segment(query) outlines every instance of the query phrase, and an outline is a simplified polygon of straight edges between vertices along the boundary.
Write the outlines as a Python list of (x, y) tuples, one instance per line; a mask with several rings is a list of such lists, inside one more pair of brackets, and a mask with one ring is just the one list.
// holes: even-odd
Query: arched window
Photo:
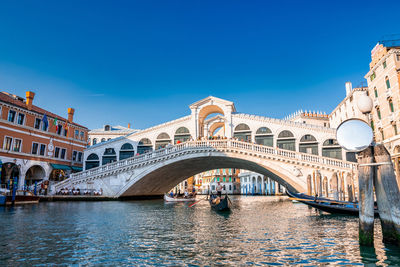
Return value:
[(100, 164), (99, 158), (97, 154), (93, 153), (87, 157), (85, 164), (85, 169), (88, 170), (99, 166)]
[(381, 115), (380, 108), (378, 107), (376, 108), (377, 112), (377, 115), (379, 119), (381, 119)]
[(111, 129), (110, 125), (105, 125), (104, 127), (104, 131), (110, 131)]
[(251, 131), (248, 125), (243, 123), (242, 123), (238, 125), (237, 125), (234, 130), (234, 137), (238, 139), (239, 141), (250, 142), (251, 142)]
[(288, 150), (295, 151), (295, 139), (293, 133), (287, 130), (283, 130), (285, 131), (280, 132), (278, 136), (277, 142), (277, 146), (278, 148)]
[(138, 150), (137, 153), (140, 154), (146, 153), (150, 151), (152, 151), (152, 145), (151, 141), (147, 138), (144, 138), (139, 141), (137, 149)]
[(322, 148), (322, 156), (327, 157), (338, 159), (342, 159), (342, 149), (339, 145), (336, 139), (326, 139), (328, 140), (324, 141)]
[(385, 79), (387, 89), (390, 89), (390, 82), (388, 76), (386, 76)]
[(392, 99), (390, 99), (389, 102), (390, 111), (393, 113), (394, 111), (394, 107)]
[(129, 143), (126, 143), (122, 145), (119, 153), (119, 160), (122, 160), (128, 158), (133, 157), (135, 153), (133, 146)]
[(117, 159), (115, 150), (112, 148), (106, 148), (102, 158), (102, 165), (103, 165), (116, 161)]
[(93, 138), (92, 143), (92, 145), (96, 145), (97, 143), (97, 138)]
[(256, 131), (255, 138), (256, 143), (259, 144), (272, 147), (273, 145), (273, 136), (272, 132), (269, 128), (265, 127), (261, 127)]
[(316, 139), (313, 135), (307, 134), (308, 135), (304, 135), (300, 140), (299, 147), (299, 152), (311, 154), (318, 155), (318, 143)]
[(378, 92), (375, 86), (374, 91), (375, 98), (378, 98)]
[(190, 140), (191, 136), (189, 130), (185, 127), (181, 127), (177, 129), (174, 136), (174, 144), (181, 143), (185, 142)]
[(164, 132), (160, 134), (157, 137), (155, 144), (155, 149), (160, 149), (166, 147), (169, 143), (170, 145), (171, 141), (170, 136), (166, 133)]
[(106, 140), (107, 139), (103, 138), (102, 137), (101, 142), (105, 142)]

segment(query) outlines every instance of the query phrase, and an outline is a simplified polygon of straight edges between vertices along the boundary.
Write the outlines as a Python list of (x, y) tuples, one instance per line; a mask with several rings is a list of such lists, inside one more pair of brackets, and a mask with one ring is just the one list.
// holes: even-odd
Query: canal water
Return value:
[(167, 265), (173, 266), (240, 265), (258, 266), (263, 265), (365, 265), (400, 266), (400, 249), (382, 244), (379, 224), (376, 220), (376, 239), (374, 248), (363, 248), (358, 245), (358, 219), (353, 217), (324, 215), (302, 204), (295, 204), (289, 201), (280, 201), (275, 197), (242, 197), (233, 197), (234, 206), (231, 213), (222, 214), (212, 211), (205, 200), (192, 208), (186, 203), (167, 204), (160, 200), (111, 202), (53, 202), (7, 208), (0, 207), (0, 266), (106, 265), (110, 266)]

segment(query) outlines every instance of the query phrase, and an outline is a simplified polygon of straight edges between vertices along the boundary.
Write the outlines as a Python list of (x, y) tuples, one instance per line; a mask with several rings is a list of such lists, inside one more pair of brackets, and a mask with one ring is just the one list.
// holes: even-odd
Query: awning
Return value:
[(50, 165), (51, 165), (53, 169), (66, 170), (71, 170), (71, 167), (70, 166), (58, 164), (54, 164), (50, 163)]
[(81, 172), (83, 169), (84, 168), (80, 167), (73, 166), (71, 167), (73, 171)]

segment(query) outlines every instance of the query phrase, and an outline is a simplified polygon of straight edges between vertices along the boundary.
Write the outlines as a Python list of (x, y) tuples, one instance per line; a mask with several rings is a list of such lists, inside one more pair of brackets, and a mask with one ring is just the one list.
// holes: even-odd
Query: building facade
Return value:
[(398, 180), (400, 176), (400, 136), (398, 127), (400, 127), (400, 89), (399, 85), (400, 77), (400, 46), (386, 46), (378, 43), (371, 52), (370, 70), (365, 76), (368, 83), (368, 95), (372, 98), (374, 107), (370, 115), (370, 122), (373, 129), (376, 142), (383, 143), (391, 154), (394, 161)]
[(196, 191), (200, 194), (208, 194), (211, 192), (216, 190), (216, 187), (219, 181), (224, 188), (223, 193), (232, 194), (240, 194), (240, 185), (239, 170), (230, 168), (224, 168), (222, 169), (217, 169), (203, 172), (194, 176), (194, 180)]
[(299, 123), (309, 124), (318, 126), (323, 127), (330, 127), (329, 122), (328, 116), (325, 113), (312, 111), (304, 111), (300, 110), (302, 111), (298, 111), (291, 115), (286, 118), (286, 120), (287, 120)]
[(95, 129), (89, 131), (88, 133), (89, 139), (88, 137), (88, 142), (89, 146), (98, 144), (99, 143), (107, 141), (112, 139), (130, 134), (137, 132), (139, 130), (132, 129), (130, 128), (130, 124), (128, 124), (128, 127), (118, 126), (120, 125), (114, 126), (108, 124), (103, 126), (103, 128)]
[(63, 180), (73, 172), (81, 171), (83, 162), (83, 151), (86, 146), (88, 135), (88, 129), (85, 127), (74, 122), (73, 119), (75, 110), (71, 108), (68, 109), (68, 118), (61, 117), (37, 106), (33, 105), (35, 94), (28, 91), (26, 94), (26, 99), (9, 93), (4, 92), (0, 93), (0, 141), (1, 139), (0, 159), (2, 164), (1, 173), (1, 182), (2, 186), (9, 186), (11, 181), (18, 181), (18, 187), (21, 188), (25, 185), (30, 185), (44, 180), (57, 181)]
[(276, 195), (281, 194), (285, 192), (285, 188), (281, 185), (275, 181), (261, 174), (245, 170), (242, 170), (239, 175), (241, 183), (241, 195)]
[(368, 87), (361, 87), (353, 89), (351, 82), (346, 82), (345, 86), (346, 90), (346, 96), (338, 105), (329, 115), (329, 123), (332, 128), (336, 128), (344, 121), (351, 118), (359, 118), (365, 120), (369, 119), (365, 115), (361, 113), (357, 106), (357, 102), (360, 96), (366, 94), (368, 91)]

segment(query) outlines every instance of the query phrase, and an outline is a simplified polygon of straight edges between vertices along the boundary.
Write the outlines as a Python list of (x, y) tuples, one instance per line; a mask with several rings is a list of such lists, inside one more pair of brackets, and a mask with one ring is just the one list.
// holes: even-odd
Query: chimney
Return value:
[(73, 122), (74, 110), (75, 112), (74, 108), (68, 108), (68, 122), (71, 123)]
[(346, 92), (346, 96), (347, 96), (351, 93), (352, 89), (352, 83), (350, 82), (346, 82), (345, 84)]
[(127, 127), (130, 128), (131, 126), (131, 124), (129, 122)]
[(30, 91), (26, 91), (26, 103), (28, 110), (31, 110), (32, 109), (33, 101), (35, 94), (35, 93)]

